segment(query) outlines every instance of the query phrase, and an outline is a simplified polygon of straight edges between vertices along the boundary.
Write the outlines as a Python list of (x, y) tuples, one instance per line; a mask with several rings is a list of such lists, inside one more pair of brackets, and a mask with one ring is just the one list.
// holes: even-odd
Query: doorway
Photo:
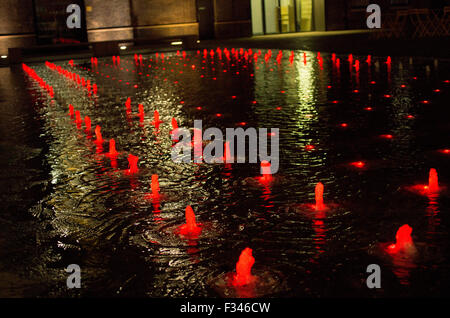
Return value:
[(197, 0), (197, 13), (199, 24), (199, 38), (203, 40), (209, 39), (213, 39), (215, 34), (214, 31), (214, 9), (213, 0)]
[(253, 35), (285, 33), (315, 31), (325, 31), (325, 0), (251, 0), (251, 5)]

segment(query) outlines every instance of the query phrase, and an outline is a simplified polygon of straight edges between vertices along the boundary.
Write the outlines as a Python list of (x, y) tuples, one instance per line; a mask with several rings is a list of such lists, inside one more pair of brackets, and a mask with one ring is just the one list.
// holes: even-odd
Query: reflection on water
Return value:
[[(257, 62), (244, 59), (210, 57), (188, 52), (185, 58), (167, 53), (164, 60), (146, 55), (141, 65), (135, 65), (133, 58), (123, 57), (119, 65), (111, 62), (109, 58), (99, 59), (97, 68), (76, 60), (74, 70), (65, 62), (56, 63), (98, 84), (98, 95), (89, 94), (70, 80), (43, 65), (30, 65), (55, 88), (55, 101), (51, 100), (31, 82), (26, 85), (41, 126), (39, 135), (49, 148), (41, 156), (49, 169), (48, 178), (51, 188), (34, 210), (48, 215), (42, 222), (48, 226), (47, 236), (58, 240), (57, 247), (48, 253), (55, 259), (37, 258), (32, 263), (43, 279), (51, 282), (45, 294), (66, 295), (52, 277), (69, 263), (77, 263), (83, 268), (85, 289), (79, 292), (86, 295), (209, 296), (217, 295), (206, 282), (234, 268), (237, 253), (245, 246), (251, 247), (260, 266), (280, 271), (286, 276), (287, 286), (278, 294), (290, 296), (317, 295), (341, 296), (343, 290), (352, 295), (369, 295), (366, 285), (354, 283), (372, 260), (366, 252), (368, 246), (377, 241), (388, 241), (398, 223), (412, 223), (417, 240), (437, 247), (442, 256), (448, 248), (448, 218), (443, 212), (449, 208), (448, 195), (444, 194), (426, 203), (423, 198), (398, 191), (402, 186), (415, 183), (418, 175), (435, 165), (444, 183), (449, 175), (448, 156), (436, 155), (432, 151), (448, 147), (448, 112), (446, 105), (450, 91), (442, 81), (449, 68), (443, 62), (434, 77), (425, 77), (424, 66), (427, 61), (410, 64), (400, 59), (393, 59), (390, 76), (380, 56), (380, 66), (367, 69), (364, 57), (352, 57), (360, 61), (360, 70), (348, 66), (347, 56), (340, 56), (340, 68), (330, 62), (330, 56), (322, 52), (323, 65), (318, 61), (316, 52), (307, 52), (307, 64), (303, 60), (303, 52), (296, 52), (292, 65), (285, 59), (279, 64), (259, 58)], [(275, 183), (256, 187), (243, 181), (259, 175), (259, 164), (176, 164), (171, 159), (172, 142), (169, 136), (172, 118), (176, 118), (180, 127), (193, 127), (193, 119), (203, 119), (203, 127), (235, 127), (244, 122), (251, 128), (280, 128), (280, 169)], [(433, 267), (427, 262), (406, 269), (387, 262), (383, 265), (399, 279), (385, 275), (391, 284), (409, 284), (410, 294), (419, 294), (424, 288), (422, 279), (415, 285), (413, 277), (441, 275), (441, 287), (450, 281), (445, 269), (448, 258)], [(325, 185), (327, 201), (339, 204), (339, 213), (318, 212), (312, 217), (286, 209), (287, 205), (314, 202), (314, 186), (320, 181)], [(171, 231), (184, 223), (184, 208), (191, 204), (200, 222), (206, 226), (198, 239), (180, 238)], [(100, 124), (105, 143), (96, 143), (93, 136), (68, 115), (69, 102), (84, 116), (90, 116), (93, 128)], [(159, 175), (161, 200), (149, 200), (153, 174)], [(129, 153), (139, 157), (137, 174), (126, 174)], [(350, 169), (347, 163), (360, 161), (369, 162), (366, 169)], [(108, 156), (108, 143), (114, 137), (118, 156)], [(158, 128), (153, 123), (155, 109), (159, 114), (161, 122)], [(392, 141), (376, 138), (382, 134), (393, 134)], [(17, 149), (15, 159), (23, 156), (28, 150)], [(431, 106), (417, 103), (425, 98), (432, 101)], [(339, 126), (341, 122), (349, 123), (345, 130)], [(124, 105), (131, 98), (130, 110)], [(324, 282), (336, 281), (325, 288)], [(440, 87), (439, 95), (432, 91)]]

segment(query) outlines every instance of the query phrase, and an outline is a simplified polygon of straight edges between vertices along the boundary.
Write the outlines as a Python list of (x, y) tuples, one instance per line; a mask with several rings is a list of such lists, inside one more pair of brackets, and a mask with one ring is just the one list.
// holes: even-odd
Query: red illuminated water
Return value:
[(171, 121), (172, 126), (172, 130), (174, 130), (178, 128), (178, 124), (176, 119), (173, 117)]
[(247, 285), (253, 283), (257, 278), (250, 273), (255, 262), (254, 256), (253, 258), (252, 253), (252, 249), (246, 247), (241, 253), (238, 261), (236, 264), (236, 273), (233, 278), (232, 282), (233, 286), (242, 286)]
[(176, 129), (178, 129), (178, 125), (177, 121), (173, 116), (171, 120), (172, 130), (170, 132), (171, 136), (173, 134)]
[(431, 192), (435, 193), (439, 191), (438, 177), (436, 169), (432, 168), (431, 168), (429, 172), (429, 180), (428, 191)]
[(439, 185), (438, 178), (437, 170), (435, 168), (431, 168), (429, 171), (428, 184), (425, 185), (421, 184), (408, 187), (406, 188), (409, 190), (418, 193), (422, 195), (431, 196), (438, 196), (439, 194), (445, 187)]
[(358, 162), (352, 162), (351, 165), (357, 168), (360, 168), (361, 169), (365, 167), (366, 166), (365, 162), (361, 161), (356, 161)]
[(233, 161), (233, 158), (231, 157), (230, 142), (228, 141), (224, 143), (224, 162)]
[(396, 241), (395, 244), (392, 244), (388, 246), (388, 252), (393, 254), (398, 253), (414, 253), (416, 250), (411, 236), (412, 230), (412, 229), (409, 225), (405, 224), (405, 225), (401, 226), (398, 230), (395, 237)]
[(263, 160), (261, 163), (261, 172), (262, 176), (260, 177), (260, 181), (263, 183), (268, 183), (272, 181), (273, 177), (271, 173), (271, 165), (269, 161)]
[(131, 98), (127, 98), (125, 105), (126, 106), (126, 110), (127, 112), (131, 112)]
[(78, 109), (76, 112), (75, 110), (75, 122), (78, 124), (82, 123), (80, 112)]
[(95, 129), (96, 141), (98, 143), (102, 143), (103, 141), (103, 139), (101, 133), (101, 128), (98, 124)]
[(130, 153), (128, 157), (129, 169), (126, 171), (130, 174), (134, 174), (138, 172), (139, 170), (137, 164), (139, 159), (138, 157), (131, 154)]
[(202, 230), (202, 228), (198, 225), (196, 221), (194, 212), (191, 206), (187, 206), (185, 210), (185, 216), (186, 224), (180, 226), (179, 231), (180, 234), (186, 236), (197, 236), (201, 234)]
[(322, 183), (320, 182), (316, 184), (315, 191), (315, 199), (316, 203), (315, 207), (316, 211), (320, 211), (324, 209), (325, 207), (325, 206), (323, 202), (323, 197), (324, 187)]
[(89, 116), (85, 116), (85, 122), (86, 130), (89, 131), (91, 130), (91, 120)]
[(151, 185), (152, 199), (156, 201), (157, 200), (160, 198), (160, 188), (159, 184), (158, 175), (154, 174), (153, 173), (151, 180)]
[[(295, 53), (294, 66), (287, 50), (274, 61), (267, 53), (268, 64), (264, 64), (264, 54), (244, 55), (234, 48), (232, 56), (224, 48), (222, 64), (219, 51), (204, 62), (201, 55), (183, 52), (186, 61), (169, 53), (164, 65), (152, 55), (143, 59), (143, 65), (134, 65), (132, 56), (122, 59), (123, 69), (106, 65), (99, 59), (99, 74), (78, 66), (85, 83), (87, 78), (102, 83), (99, 99), (86, 95), (87, 91), (72, 82), (67, 82), (64, 74), (42, 72), (58, 90), (56, 97), (65, 96), (64, 103), (48, 104), (47, 118), (52, 119), (43, 126), (56, 140), (47, 139), (51, 146), (48, 158), (58, 158), (59, 145), (63, 145), (66, 152), (77, 155), (51, 163), (57, 175), (73, 174), (71, 167), (86, 167), (85, 174), (92, 174), (93, 178), (78, 178), (53, 190), (54, 200), (49, 201), (62, 220), (69, 224), (73, 219), (57, 211), (71, 211), (81, 203), (90, 216), (85, 220), (80, 212), (73, 227), (67, 225), (69, 242), (98, 233), (100, 241), (107, 241), (106, 256), (110, 249), (125, 250), (144, 228), (160, 231), (171, 223), (179, 211), (178, 207), (193, 203), (201, 207), (205, 219), (216, 221), (223, 234), (208, 240), (209, 226), (205, 222), (196, 254), (201, 261), (201, 271), (185, 257), (189, 250), (176, 236), (170, 235), (174, 241), (155, 248), (144, 247), (145, 268), (159, 267), (158, 278), (141, 272), (138, 277), (155, 279), (151, 295), (211, 294), (204, 289), (205, 272), (216, 273), (229, 256), (220, 247), (232, 240), (244, 247), (250, 236), (259, 233), (251, 244), (262, 255), (276, 251), (274, 256), (260, 261), (262, 266), (273, 259), (273, 268), (284, 267), (290, 285), (283, 295), (319, 294), (323, 285), (308, 280), (299, 287), (297, 282), (304, 280), (305, 273), (296, 269), (304, 268), (314, 276), (329, 272), (341, 283), (347, 279), (337, 264), (342, 251), (334, 252), (333, 248), (343, 246), (363, 251), (378, 234), (377, 229), (388, 228), (401, 217), (411, 218), (408, 222), (425, 225), (414, 229), (423, 238), (429, 216), (424, 213), (423, 198), (409, 196), (396, 190), (408, 180), (414, 180), (417, 169), (434, 166), (440, 170), (440, 186), (436, 174), (423, 183), (431, 193), (438, 189), (442, 195), (435, 201), (442, 213), (449, 209), (443, 189), (448, 175), (448, 155), (442, 150), (449, 147), (444, 137), (448, 127), (442, 116), (444, 108), (439, 98), (446, 99), (448, 91), (439, 76), (429, 85), (440, 93), (418, 86), (424, 83), (423, 69), (415, 65), (399, 73), (395, 58), (392, 76), (407, 84), (403, 89), (386, 85), (386, 68), (372, 68), (374, 82), (370, 76), (370, 69), (361, 56), (355, 56), (350, 75), (346, 67), (339, 71), (339, 57), (333, 54), (333, 65), (328, 53), (305, 55), (312, 59), (305, 68), (302, 62), (302, 53)], [(169, 156), (171, 142), (168, 136), (148, 136), (153, 127), (146, 122), (143, 129), (137, 129), (137, 123), (123, 121), (123, 108), (108, 107), (123, 103), (127, 96), (126, 108), (131, 111), (131, 100), (145, 102), (145, 112), (154, 111), (153, 125), (161, 121), (156, 106), (168, 121), (174, 116), (189, 128), (195, 119), (202, 119), (210, 126), (230, 127), (243, 126), (280, 127), (283, 161), (281, 171), (287, 182), (282, 186), (262, 181), (282, 178), (269, 173), (270, 165), (261, 164), (261, 178), (255, 170), (258, 164), (234, 165), (226, 179), (221, 166), (174, 165)], [(90, 114), (93, 122), (101, 124), (105, 134), (120, 138), (119, 149), (138, 154), (142, 160), (139, 168), (129, 162), (129, 172), (143, 171), (139, 178), (125, 178), (124, 185), (103, 157), (94, 153), (91, 142), (77, 132), (65, 110), (69, 101), (85, 114)], [(153, 199), (160, 195), (157, 172), (165, 174), (164, 194), (177, 193), (172, 202), (162, 199), (160, 203), (141, 200), (148, 191)], [(340, 267), (345, 271), (348, 263), (364, 266), (370, 259), (348, 253), (348, 261)], [(309, 256), (316, 255), (319, 250), (327, 256), (315, 260), (322, 273), (310, 267)], [(347, 285), (333, 284), (328, 294), (338, 296)], [(294, 200), (307, 203), (294, 206), (298, 214), (282, 212)], [(185, 229), (196, 222), (193, 210), (191, 216), (186, 213)], [(152, 209), (161, 214), (158, 225), (152, 224)], [(312, 199), (311, 179), (323, 181), (315, 186), (315, 203)], [(449, 245), (436, 235), (430, 242), (436, 245)], [(126, 169), (125, 157), (110, 166)], [(190, 277), (197, 282), (193, 293), (185, 277)], [(336, 210), (331, 198), (342, 198), (342, 205)], [(357, 64), (361, 73), (361, 84), (355, 85)], [(73, 129), (73, 139), (57, 133)], [(225, 143), (223, 157), (230, 157), (229, 144)], [(373, 62), (384, 63), (386, 57), (373, 56)], [(247, 271), (264, 281), (256, 268)], [(444, 234), (447, 230), (437, 223), (436, 232)], [(351, 291), (356, 294), (367, 289), (364, 285)], [(323, 184), (327, 184), (327, 202), (325, 206)], [(417, 86), (410, 80), (413, 74), (418, 76)], [(414, 293), (424, 287), (420, 283), (413, 288)], [(401, 233), (396, 246), (404, 245)], [(379, 295), (390, 295), (386, 287)], [(406, 100), (411, 101), (411, 107), (401, 104)], [(104, 141), (98, 128), (97, 140)], [(55, 112), (59, 104), (64, 105), (60, 112)], [(437, 122), (433, 129), (428, 129), (431, 122)], [(92, 182), (93, 187), (85, 187), (86, 181)], [(240, 182), (250, 178), (254, 184)], [(139, 106), (139, 115), (144, 114), (143, 107)], [(147, 182), (151, 175), (151, 192)], [(124, 265), (127, 277), (132, 277)], [(388, 284), (393, 279), (385, 275)], [(269, 296), (273, 289), (266, 288)], [(388, 271), (391, 264), (384, 264)], [(180, 100), (187, 102), (178, 106)]]
[(160, 116), (158, 110), (155, 110), (154, 113), (154, 121), (153, 119), (152, 123), (155, 127), (156, 130), (159, 130), (159, 127), (162, 122), (160, 119)]
[(109, 151), (108, 155), (112, 157), (116, 157), (118, 155), (118, 151), (117, 153), (115, 145), (115, 141), (114, 139), (110, 139), (109, 144)]

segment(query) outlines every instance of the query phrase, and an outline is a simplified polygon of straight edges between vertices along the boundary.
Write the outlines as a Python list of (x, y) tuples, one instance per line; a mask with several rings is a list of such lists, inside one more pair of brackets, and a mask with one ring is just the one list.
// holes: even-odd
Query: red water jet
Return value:
[(255, 281), (256, 277), (251, 274), (251, 270), (255, 262), (255, 260), (252, 254), (252, 249), (246, 247), (241, 253), (238, 261), (236, 264), (236, 273), (233, 278), (232, 283), (233, 286), (242, 286), (247, 285)]
[(408, 189), (421, 195), (424, 195), (430, 197), (437, 196), (439, 193), (443, 188), (444, 187), (439, 186), (438, 179), (438, 175), (436, 169), (432, 168), (431, 168), (429, 172), (428, 184), (420, 184), (408, 187)]
[(230, 163), (227, 161), (233, 161), (233, 158), (231, 157), (230, 142), (228, 141), (224, 143), (224, 162), (226, 163)]
[(173, 117), (171, 121), (172, 126), (173, 130), (177, 129), (178, 127), (178, 125), (176, 119)]
[(272, 180), (271, 165), (269, 161), (263, 160), (261, 163), (261, 169), (262, 177), (259, 179), (264, 183), (269, 182)]
[(389, 253), (393, 253), (413, 251), (415, 250), (415, 247), (411, 236), (412, 230), (412, 229), (407, 223), (399, 228), (396, 234), (396, 240), (395, 244), (392, 244), (388, 246), (388, 251)]
[(91, 130), (91, 119), (87, 116), (85, 116), (85, 120), (84, 118), (85, 122), (86, 130), (89, 131)]
[(110, 139), (109, 144), (109, 151), (108, 155), (112, 157), (116, 157), (118, 155), (118, 151), (117, 153), (115, 146), (115, 141), (114, 139)]
[(157, 174), (153, 174), (152, 176), (151, 185), (152, 196), (154, 199), (159, 198), (159, 193), (160, 189), (159, 185), (158, 176)]
[(172, 132), (171, 130), (170, 134), (173, 134), (176, 129), (178, 129), (178, 124), (175, 118), (173, 117), (171, 121), (172, 127)]
[(144, 108), (142, 104), (139, 104), (138, 107), (139, 114), (138, 114), (140, 118), (140, 121), (143, 121), (144, 115)]
[(185, 212), (185, 216), (186, 224), (184, 224), (179, 228), (179, 232), (181, 235), (190, 236), (197, 236), (201, 234), (202, 229), (196, 222), (195, 215), (193, 210), (191, 206), (187, 206)]
[(315, 191), (315, 202), (316, 200), (315, 210), (318, 211), (323, 210), (325, 206), (323, 202), (323, 197), (324, 187), (322, 183), (320, 182), (316, 184)]
[(127, 98), (125, 105), (127, 110), (127, 112), (131, 112), (131, 98)]
[(127, 172), (131, 174), (137, 173), (139, 170), (137, 166), (138, 159), (139, 159), (138, 157), (131, 154), (129, 154), (128, 158), (129, 168)]
[(355, 62), (354, 66), (356, 71), (359, 72), (360, 68), (360, 65), (359, 60), (355, 60)]
[(82, 122), (80, 112), (78, 109), (76, 112), (75, 110), (75, 121), (77, 124), (81, 124)]
[(429, 172), (429, 178), (428, 191), (434, 193), (439, 192), (438, 175), (436, 169), (432, 168), (431, 168)]
[(159, 114), (159, 113), (156, 109), (154, 112), (154, 120), (152, 122), (153, 126), (154, 125), (156, 130), (159, 130), (159, 127), (162, 122), (160, 119)]
[(98, 124), (95, 129), (96, 141), (98, 143), (102, 143), (103, 141), (103, 139), (101, 133), (101, 128)]

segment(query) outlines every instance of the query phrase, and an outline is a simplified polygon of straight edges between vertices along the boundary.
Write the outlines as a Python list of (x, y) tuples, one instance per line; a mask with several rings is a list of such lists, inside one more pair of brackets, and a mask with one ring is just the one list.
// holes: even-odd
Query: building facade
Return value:
[[(3, 16), (0, 20), (0, 54), (6, 54), (9, 47), (24, 47), (57, 43), (90, 42), (115, 40), (152, 39), (189, 35), (195, 35), (202, 39), (222, 38), (294, 32), (357, 29), (365, 28), (366, 6), (374, 1), (382, 7), (382, 13), (403, 9), (450, 5), (450, 0), (380, 0), (376, 1), (362, 0), (107, 0), (1, 0), (0, 5)], [(81, 9), (82, 22), (80, 29), (68, 29), (66, 25), (67, 14), (66, 9), (69, 4), (77, 4)]]

